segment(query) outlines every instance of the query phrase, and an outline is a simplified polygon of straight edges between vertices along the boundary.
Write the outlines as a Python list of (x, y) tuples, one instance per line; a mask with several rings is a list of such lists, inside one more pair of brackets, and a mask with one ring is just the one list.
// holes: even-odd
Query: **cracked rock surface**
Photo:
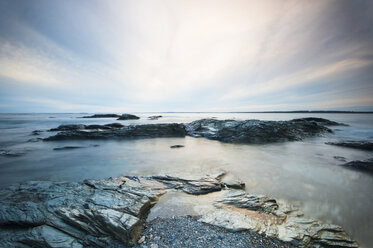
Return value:
[(94, 179), (86, 180), (80, 183), (64, 182), (36, 181), (27, 182), (0, 190), (0, 247), (48, 247), (52, 248), (63, 247), (126, 247), (133, 245), (139, 240), (144, 222), (151, 207), (156, 204), (160, 196), (170, 191), (181, 191), (187, 194), (200, 195), (221, 190), (224, 196), (214, 203), (214, 211), (200, 214), (198, 221), (223, 228), (228, 231), (235, 231), (248, 230), (301, 247), (357, 247), (356, 243), (345, 233), (341, 227), (305, 218), (301, 212), (287, 204), (265, 196), (247, 195), (243, 189), (244, 185), (240, 180), (234, 179), (223, 171), (206, 175), (161, 175), (145, 177), (141, 176), (132, 176), (104, 179)]

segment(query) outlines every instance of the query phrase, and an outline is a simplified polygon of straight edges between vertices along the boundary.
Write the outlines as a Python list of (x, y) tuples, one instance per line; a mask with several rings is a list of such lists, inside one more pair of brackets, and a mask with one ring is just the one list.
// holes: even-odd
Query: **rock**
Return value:
[(14, 157), (18, 157), (23, 155), (27, 152), (26, 151), (16, 150), (10, 150), (0, 149), (0, 156)]
[(228, 174), (224, 175), (222, 179), (221, 178), (221, 183), (223, 187), (229, 188), (240, 189), (244, 189), (245, 187), (245, 183), (241, 181), (238, 177), (235, 176), (230, 173), (226, 173)]
[(159, 116), (149, 116), (148, 119), (151, 120), (159, 120), (157, 119), (162, 118), (162, 115), (157, 115)]
[(40, 138), (32, 138), (26, 141), (29, 142), (37, 142), (43, 140), (43, 139), (39, 137)]
[(70, 131), (81, 130), (86, 128), (86, 126), (82, 124), (70, 124), (68, 125), (61, 125), (56, 128), (53, 128), (48, 131)]
[[(271, 121), (249, 120), (242, 121), (228, 120), (204, 119), (192, 122), (185, 126), (188, 135), (195, 137), (203, 137), (224, 142), (235, 143), (263, 143), (289, 141), (301, 140), (307, 137), (310, 137), (325, 133), (332, 132), (332, 131), (324, 125), (322, 121), (317, 122), (313, 120), (301, 119), (286, 121)], [(324, 122), (328, 123), (328, 120), (322, 119)]]
[(32, 133), (32, 135), (40, 135), (42, 131), (40, 130), (34, 130)]
[(44, 139), (44, 140), (48, 141), (53, 140), (61, 140), (84, 139), (118, 139), (141, 138), (170, 137), (185, 137), (186, 134), (184, 124), (157, 124), (139, 125), (125, 126), (121, 128), (116, 124), (113, 126), (104, 125), (107, 127), (113, 127), (109, 129), (102, 128), (104, 130), (90, 130), (88, 131), (84, 130), (84, 124), (82, 130), (80, 125), (76, 125), (80, 128), (68, 129), (64, 126), (62, 128), (58, 126), (58, 130), (62, 130), (62, 132)]
[(183, 145), (174, 145), (170, 146), (170, 148), (182, 148), (185, 146)]
[(360, 160), (348, 162), (349, 163), (342, 164), (342, 166), (353, 169), (364, 171), (368, 172), (373, 173), (373, 159), (369, 159), (361, 161)]
[(303, 122), (305, 121), (310, 122), (314, 122), (320, 125), (331, 126), (348, 126), (347, 124), (341, 123), (340, 123), (326, 119), (322, 118), (312, 117), (307, 117), (305, 118), (294, 119), (291, 121), (295, 122), (300, 121), (298, 122)]
[[(153, 176), (149, 177), (133, 176), (103, 179), (89, 179), (81, 183), (38, 181), (25, 182), (0, 191), (0, 239), (3, 247), (107, 247), (120, 248), (143, 243), (148, 245), (162, 242), (161, 233), (152, 233), (152, 228), (148, 229), (147, 240), (144, 235), (140, 240), (142, 225), (142, 221), (147, 215), (151, 206), (156, 203), (161, 195), (170, 190), (180, 190), (190, 194), (204, 194), (228, 188), (222, 184), (226, 172), (219, 172), (207, 175), (193, 175)], [(249, 230), (273, 238), (274, 243), (278, 239), (300, 247), (357, 247), (356, 243), (347, 235), (341, 227), (305, 218), (299, 210), (284, 202), (277, 201), (266, 196), (250, 195), (241, 190), (226, 190), (221, 199), (217, 200), (212, 208), (201, 208), (202, 213), (198, 221), (211, 224), (233, 231)], [(200, 236), (195, 228), (191, 226), (194, 236)], [(226, 237), (221, 236), (220, 241)]]
[(342, 156), (334, 156), (333, 158), (337, 160), (342, 162), (346, 162), (346, 158)]
[(126, 185), (127, 191), (120, 189), (125, 182), (115, 183), (118, 179), (114, 180), (91, 180), (90, 183), (50, 182), (37, 181), (24, 183), (1, 191), (0, 220), (0, 242), (7, 247), (123, 247), (134, 244), (140, 235), (142, 226), (140, 220), (144, 217), (151, 206), (152, 202), (148, 196), (152, 195), (152, 199), (156, 199), (159, 193), (144, 186), (140, 188)]
[(80, 118), (117, 118), (121, 116), (117, 114), (95, 114), (90, 116), (84, 116)]
[(222, 227), (232, 231), (240, 231), (249, 230), (264, 234), (269, 237), (277, 238), (285, 242), (288, 242), (298, 247), (358, 247), (357, 243), (349, 237), (347, 233), (339, 226), (328, 224), (311, 219), (305, 218), (302, 212), (284, 202), (279, 202), (274, 199), (264, 196), (249, 195), (244, 192), (231, 192), (227, 191), (227, 196), (215, 202), (216, 210), (203, 213), (199, 221), (210, 224)]
[(195, 175), (179, 177), (175, 176), (163, 175), (153, 176), (149, 178), (154, 179), (163, 183), (169, 188), (177, 189), (181, 190), (186, 193), (194, 195), (206, 194), (213, 192), (222, 190), (221, 180), (220, 182), (222, 176), (225, 175), (225, 172), (221, 172), (216, 175)]
[(78, 146), (66, 146), (62, 147), (57, 147), (52, 149), (58, 151), (63, 150), (68, 150), (77, 149), (84, 148), (86, 147)]
[(127, 114), (123, 114), (116, 120), (134, 120), (139, 119), (141, 118), (135, 115)]
[(339, 142), (327, 142), (324, 144), (339, 146), (344, 147), (357, 149), (369, 151), (373, 151), (373, 142), (367, 141), (343, 141)]

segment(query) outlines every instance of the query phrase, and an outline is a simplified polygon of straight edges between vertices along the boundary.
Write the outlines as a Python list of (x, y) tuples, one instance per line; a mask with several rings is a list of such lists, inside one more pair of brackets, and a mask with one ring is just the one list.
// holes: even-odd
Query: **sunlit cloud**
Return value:
[[(318, 94), (332, 95), (338, 100), (342, 95), (335, 94), (339, 85), (355, 95), (344, 94), (342, 98), (355, 99), (360, 89), (362, 106), (371, 107), (365, 96), (369, 93), (373, 94), (373, 49), (372, 18), (369, 14), (373, 7), (366, 0), (352, 5), (347, 1), (147, 1), (98, 1), (56, 2), (33, 0), (26, 3), (4, 1), (0, 6), (0, 70), (0, 111), (21, 111), (21, 99), (52, 99), (60, 103), (50, 104), (50, 111), (64, 111), (63, 104), (73, 111), (117, 110), (144, 111), (207, 111), (214, 109), (228, 111), (241, 111), (277, 109), (310, 109), (320, 105), (312, 87), (318, 87)], [(7, 98), (20, 99), (18, 104), (13, 101), (11, 109), (7, 103)], [(33, 101), (41, 106), (49, 104), (42, 101)], [(344, 107), (342, 101), (334, 106)], [(21, 92), (14, 87), (28, 89)], [(346, 102), (345, 108), (354, 107)]]

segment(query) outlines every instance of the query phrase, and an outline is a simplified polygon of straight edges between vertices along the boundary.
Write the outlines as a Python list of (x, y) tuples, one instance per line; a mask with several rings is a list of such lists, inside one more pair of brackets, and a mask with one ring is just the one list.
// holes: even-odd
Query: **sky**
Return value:
[(61, 1), (39, 0), (1, 0), (0, 5), (0, 112), (85, 112), (104, 113), (178, 111), (241, 111), (338, 110), (373, 111), (373, 1), (325, 0), (302, 1), (252, 0), (172, 0), (168, 1), (148, 0), (67, 0)]

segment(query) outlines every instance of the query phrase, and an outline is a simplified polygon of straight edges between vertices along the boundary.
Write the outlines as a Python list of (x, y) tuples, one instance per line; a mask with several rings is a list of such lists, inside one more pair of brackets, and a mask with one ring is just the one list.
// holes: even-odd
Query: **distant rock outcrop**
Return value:
[(235, 143), (264, 143), (303, 140), (301, 139), (314, 136), (324, 133), (330, 133), (333, 131), (325, 126), (332, 122), (328, 120), (319, 118), (305, 118), (286, 121), (272, 121), (250, 120), (239, 121), (233, 120), (227, 120), (205, 119), (195, 121), (186, 125), (187, 134), (194, 137), (203, 137), (224, 142)]
[(123, 114), (116, 120), (136, 120), (141, 118), (137, 116), (136, 115), (128, 114)]
[(95, 114), (90, 116), (84, 116), (80, 118), (117, 118), (121, 116), (117, 114)]

